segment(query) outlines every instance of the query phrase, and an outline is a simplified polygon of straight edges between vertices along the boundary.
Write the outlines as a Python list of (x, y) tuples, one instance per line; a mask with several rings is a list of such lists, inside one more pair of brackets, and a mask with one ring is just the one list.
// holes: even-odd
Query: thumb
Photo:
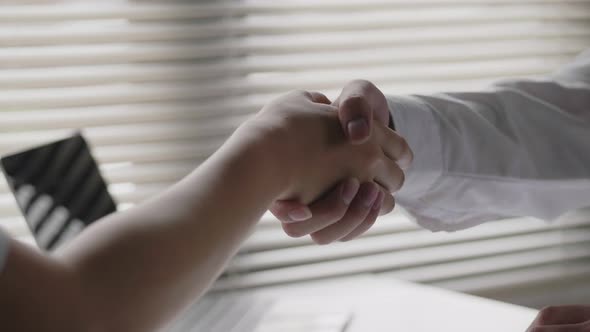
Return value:
[(371, 131), (371, 126), (373, 117), (373, 113), (369, 104), (363, 96), (359, 95), (347, 95), (337, 99), (334, 106), (338, 107), (338, 116), (342, 127), (349, 139), (354, 144), (360, 144), (365, 142), (370, 137)]

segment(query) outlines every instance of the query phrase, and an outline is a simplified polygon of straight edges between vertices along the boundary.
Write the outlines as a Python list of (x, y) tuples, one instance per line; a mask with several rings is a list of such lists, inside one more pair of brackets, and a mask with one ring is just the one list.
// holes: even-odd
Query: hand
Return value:
[[(368, 230), (374, 223), (379, 214), (387, 214), (393, 210), (395, 202), (391, 192), (397, 191), (403, 183), (404, 175), (401, 168), (410, 165), (413, 156), (409, 147), (403, 138), (394, 133), (386, 143), (393, 152), (392, 158), (399, 164), (392, 176), (396, 178), (399, 187), (386, 189), (371, 182), (361, 184), (355, 179), (350, 179), (337, 185), (335, 189), (325, 194), (323, 198), (307, 206), (296, 200), (284, 201), (276, 201), (269, 210), (282, 222), (283, 228), (287, 234), (293, 237), (298, 237), (310, 234), (313, 240), (320, 245), (339, 240), (346, 241), (356, 238)], [(382, 92), (370, 82), (358, 80), (347, 84), (333, 105), (338, 108), (338, 116), (344, 132), (353, 144), (363, 144), (371, 135), (375, 123), (385, 127), (389, 124), (390, 114), (386, 99)], [(372, 204), (380, 205), (376, 212)]]
[[(345, 85), (339, 97), (334, 101), (333, 105), (339, 108), (339, 117), (343, 131), (345, 132), (351, 142), (355, 144), (360, 144), (367, 140), (370, 136), (372, 129), (373, 120), (384, 125), (389, 126), (390, 112), (385, 96), (373, 83), (363, 80), (354, 80)], [(412, 160), (406, 160), (412, 156), (404, 154), (399, 156), (404, 163), (408, 163)]]
[(580, 305), (571, 305), (569, 306), (557, 306), (547, 307), (541, 310), (536, 318), (526, 332), (590, 332), (590, 306)]
[(338, 118), (337, 108), (329, 104), (329, 100), (321, 94), (297, 91), (288, 94), (268, 104), (253, 118), (246, 123), (238, 134), (242, 138), (247, 139), (245, 135), (258, 135), (264, 147), (275, 157), (280, 173), (285, 180), (285, 190), (279, 195), (278, 199), (296, 199), (301, 202), (308, 203), (316, 199), (324, 192), (346, 178), (353, 177), (363, 181), (376, 181), (389, 190), (393, 190), (400, 185), (396, 176), (398, 168), (392, 157), (396, 153), (391, 145), (387, 144), (396, 134), (386, 126), (377, 123), (369, 139), (361, 144), (350, 144), (341, 130)]

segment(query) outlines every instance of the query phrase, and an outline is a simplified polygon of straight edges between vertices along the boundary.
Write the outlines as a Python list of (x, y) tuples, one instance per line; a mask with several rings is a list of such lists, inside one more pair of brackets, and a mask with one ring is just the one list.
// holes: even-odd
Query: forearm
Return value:
[(415, 155), (414, 164), (407, 172), (406, 184), (397, 197), (399, 203), (413, 213), (421, 224), (433, 230), (455, 230), (475, 225), (488, 220), (527, 215), (551, 220), (568, 210), (590, 205), (590, 153), (590, 114), (587, 107), (590, 96), (587, 61), (543, 80), (506, 82), (484, 92), (439, 94), (430, 96), (390, 97), (389, 102), (397, 130), (406, 137)]
[(85, 294), (109, 324), (109, 330), (134, 331), (146, 331), (167, 320), (181, 307), (201, 294), (220, 272), (227, 261), (236, 251), (273, 199), (280, 194), (282, 186), (269, 162), (261, 157), (269, 155), (254, 144), (241, 142), (237, 144), (227, 144), (211, 158), (195, 171), (163, 194), (129, 211), (114, 215), (90, 228), (61, 252), (59, 256), (80, 274)]
[[(161, 195), (128, 211), (113, 215), (95, 223), (53, 257), (42, 256), (13, 241), (6, 265), (0, 279), (0, 310), (18, 314), (0, 318), (0, 326), (16, 323), (31, 330), (90, 331), (139, 331), (152, 330), (165, 322), (189, 301), (197, 298), (219, 273), (272, 201), (279, 198), (312, 201), (345, 177), (380, 179), (385, 186), (396, 189), (398, 185), (388, 178), (399, 169), (389, 155), (394, 154), (387, 144), (395, 134), (386, 128), (378, 127), (365, 143), (355, 145), (348, 143), (339, 126), (336, 108), (325, 103), (326, 97), (317, 93), (294, 91), (266, 105), (257, 115), (239, 128), (226, 144), (193, 173)], [(29, 296), (30, 304), (13, 305), (19, 295)], [(23, 284), (22, 279), (30, 279), (24, 292), (10, 290)], [(31, 312), (42, 312), (33, 320), (27, 320)], [(53, 280), (52, 287), (42, 287), (46, 280)], [(47, 310), (54, 305), (58, 309), (64, 306), (70, 310)], [(40, 288), (48, 293), (41, 296), (35, 294)]]

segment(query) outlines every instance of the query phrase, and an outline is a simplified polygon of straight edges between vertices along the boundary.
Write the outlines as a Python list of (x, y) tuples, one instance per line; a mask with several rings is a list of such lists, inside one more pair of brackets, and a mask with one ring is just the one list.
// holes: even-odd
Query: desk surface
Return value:
[(459, 332), (464, 331), (492, 332), (505, 331), (524, 331), (536, 316), (536, 310), (432, 287), (405, 282), (387, 278), (371, 276), (362, 276), (348, 279), (323, 281), (296, 285), (265, 288), (255, 292), (265, 296), (271, 296), (280, 298), (279, 304), (273, 309), (269, 316), (285, 316), (290, 314), (314, 311), (320, 312), (340, 311), (345, 310), (352, 313), (352, 319), (346, 332), (402, 331), (406, 332), (447, 331)]

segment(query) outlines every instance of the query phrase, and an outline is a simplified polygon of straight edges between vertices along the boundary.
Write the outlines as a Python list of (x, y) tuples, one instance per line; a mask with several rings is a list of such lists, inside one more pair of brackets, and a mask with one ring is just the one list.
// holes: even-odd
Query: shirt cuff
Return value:
[(408, 143), (414, 154), (413, 164), (405, 172), (405, 183), (396, 196), (400, 198), (400, 202), (417, 200), (429, 190), (443, 173), (443, 162), (442, 145), (439, 126), (434, 113), (428, 105), (416, 97), (406, 96), (387, 96), (388, 104), (396, 130)]

